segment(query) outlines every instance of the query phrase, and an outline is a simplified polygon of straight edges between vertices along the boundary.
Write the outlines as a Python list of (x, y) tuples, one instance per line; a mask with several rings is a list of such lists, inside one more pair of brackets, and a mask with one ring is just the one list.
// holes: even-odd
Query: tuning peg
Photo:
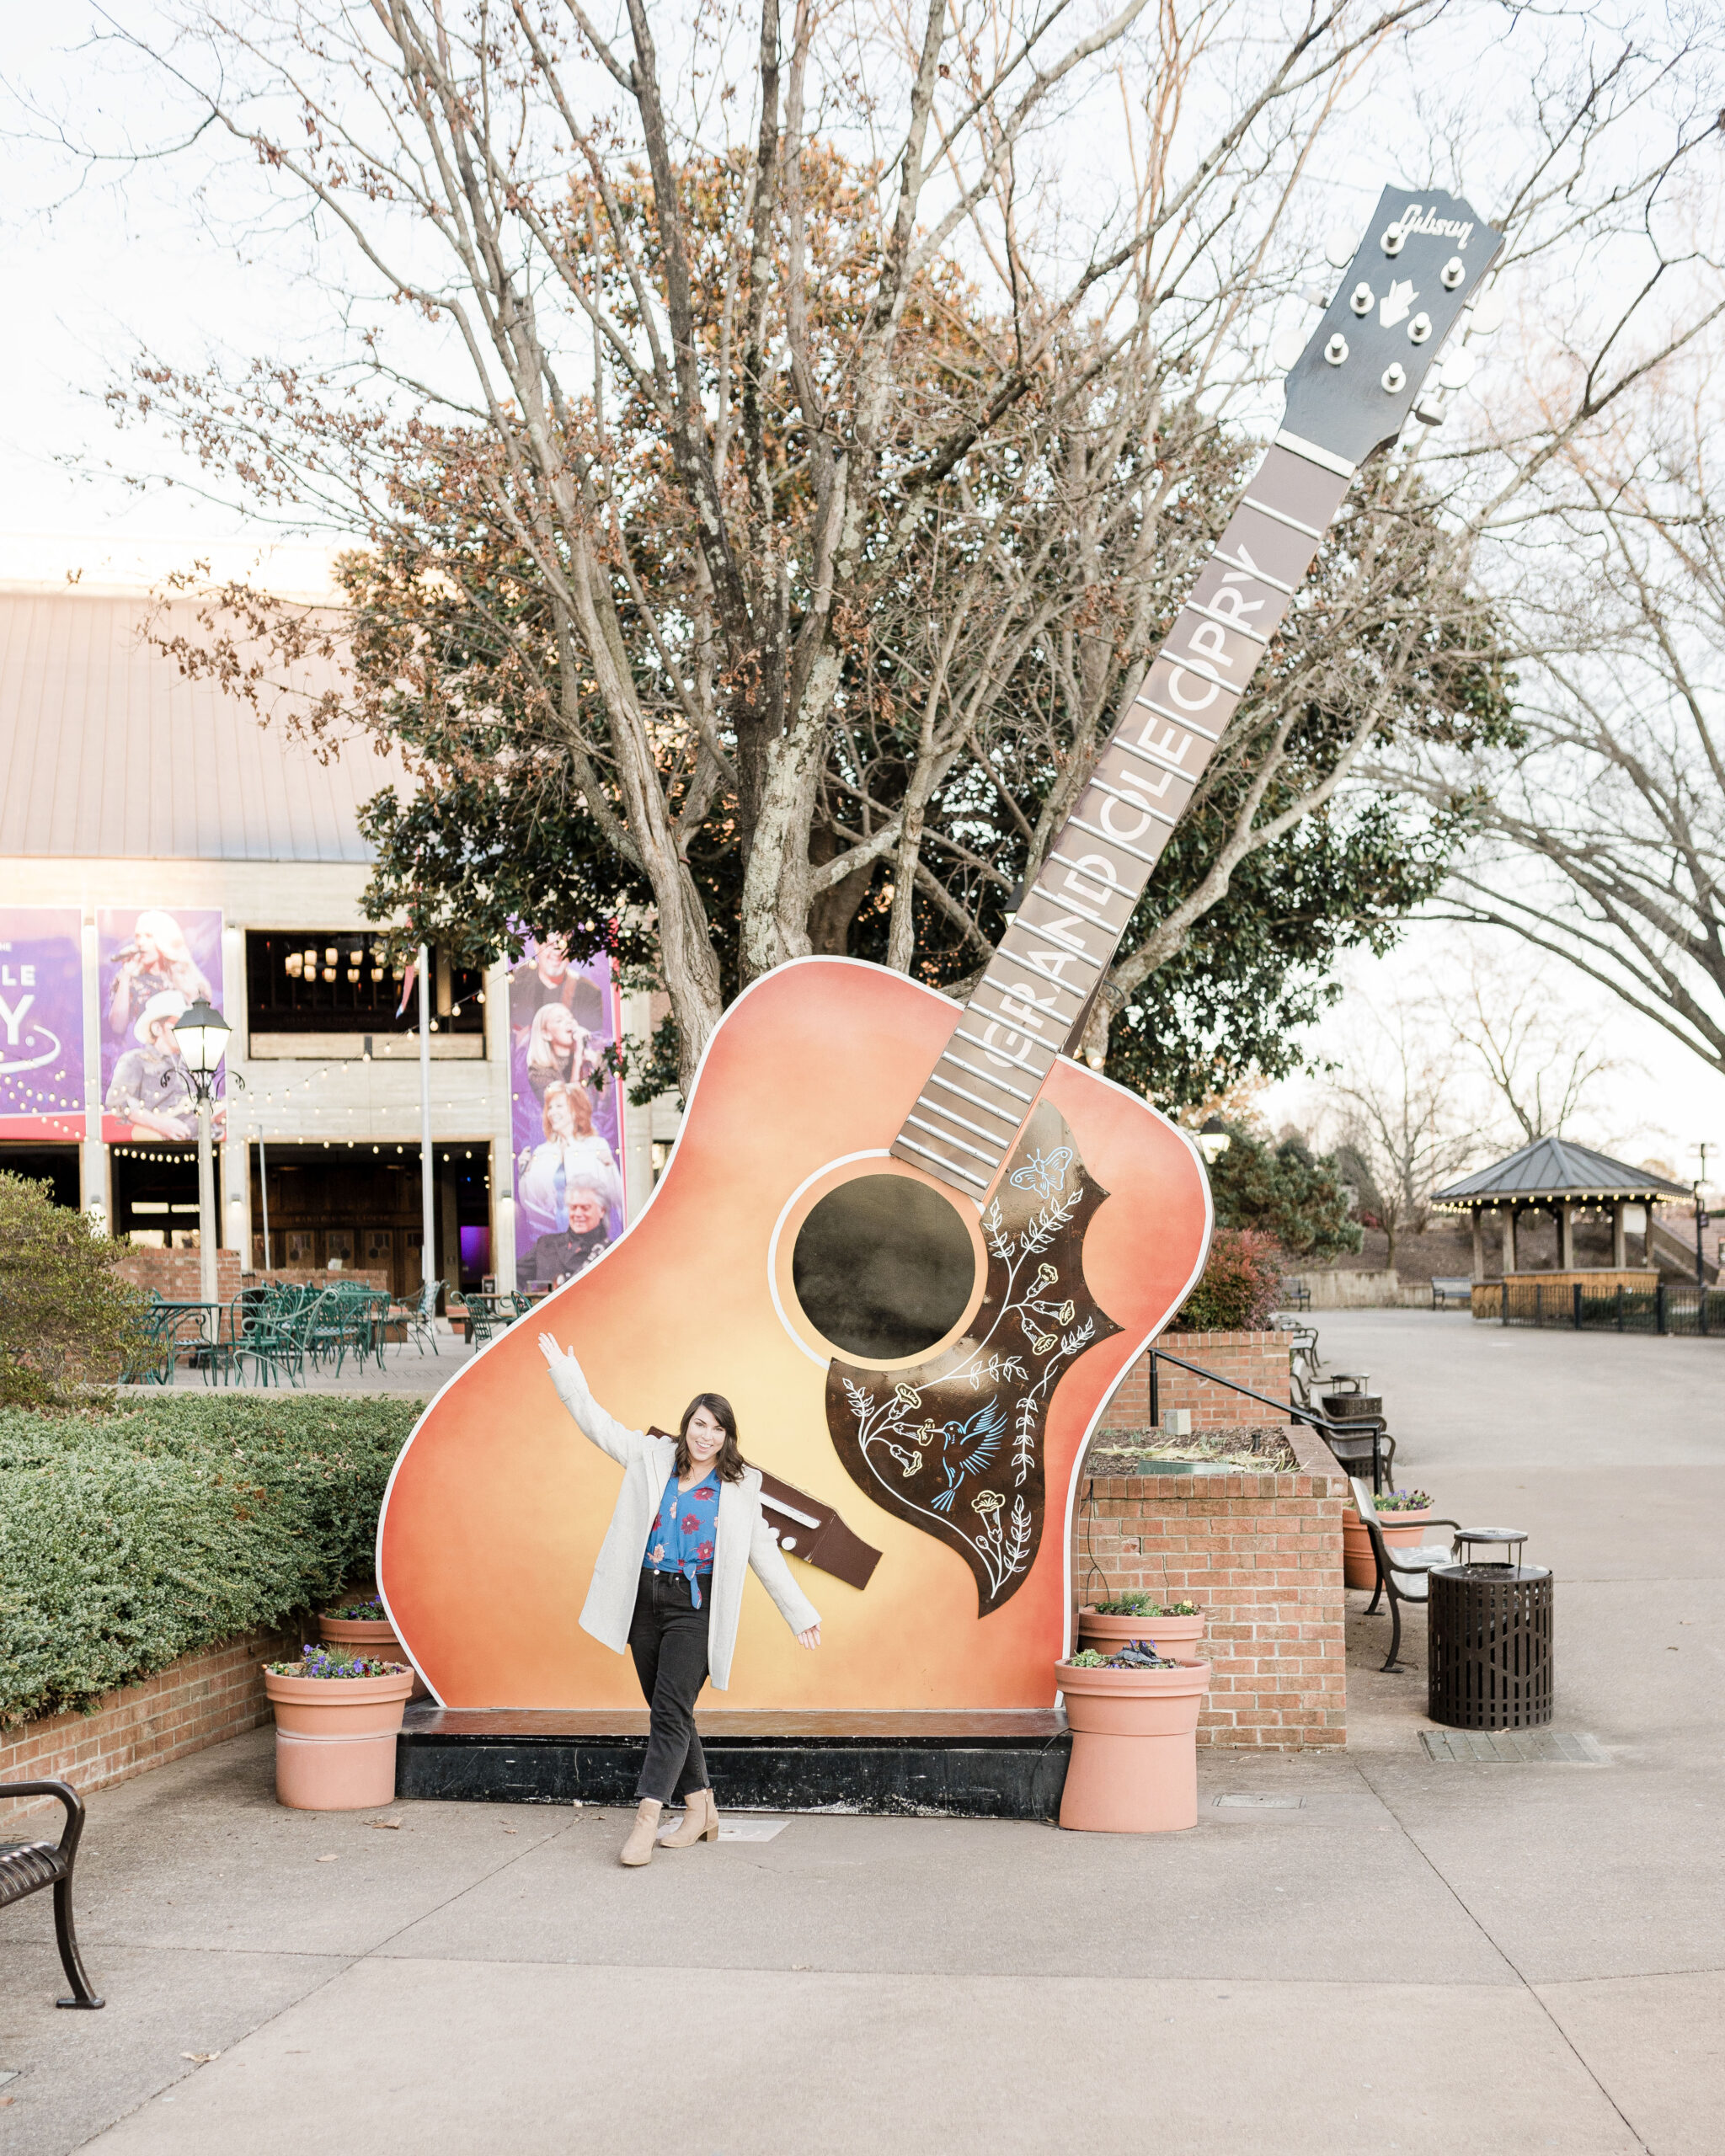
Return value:
[(1349, 348), (1346, 338), (1338, 332), (1328, 338), (1322, 354), (1326, 361), (1333, 366), (1340, 366), (1345, 363), (1349, 355)]
[(1298, 288), (1300, 298), (1321, 308), (1327, 308), (1333, 294), (1322, 282), (1309, 280)]
[(1296, 327), (1291, 325), (1276, 332), (1269, 350), (1274, 364), (1283, 371), (1290, 371), (1298, 361), (1308, 341), (1306, 334)]
[(1452, 352), (1445, 357), (1439, 370), (1439, 380), (1444, 389), (1454, 391), (1464, 388), (1477, 372), (1479, 363), (1477, 355), (1463, 348)]
[(1323, 250), (1326, 259), (1333, 268), (1343, 269), (1351, 263), (1357, 250), (1357, 240), (1355, 233), (1348, 228), (1338, 226), (1330, 229), (1324, 239)]
[(1349, 296), (1349, 307), (1356, 316), (1363, 318), (1371, 312), (1375, 303), (1375, 296), (1370, 286), (1365, 280), (1359, 280), (1354, 286)]
[(1446, 408), (1441, 396), (1429, 390), (1421, 394), (1415, 405), (1413, 417), (1428, 428), (1434, 428), (1442, 424), (1445, 416)]
[(1481, 294), (1473, 305), (1468, 318), (1467, 330), (1470, 336), (1490, 336), (1501, 326), (1505, 316), (1506, 304), (1501, 286), (1494, 284)]

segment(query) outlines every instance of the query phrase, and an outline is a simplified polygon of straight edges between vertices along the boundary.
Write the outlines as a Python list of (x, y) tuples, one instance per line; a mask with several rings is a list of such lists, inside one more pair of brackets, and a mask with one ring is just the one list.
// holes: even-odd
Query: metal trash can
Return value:
[(1549, 1569), (1509, 1564), (1463, 1563), (1434, 1568), (1429, 1577), (1429, 1716), (1443, 1726), (1471, 1730), (1505, 1730), (1542, 1726), (1551, 1720), (1553, 1579)]

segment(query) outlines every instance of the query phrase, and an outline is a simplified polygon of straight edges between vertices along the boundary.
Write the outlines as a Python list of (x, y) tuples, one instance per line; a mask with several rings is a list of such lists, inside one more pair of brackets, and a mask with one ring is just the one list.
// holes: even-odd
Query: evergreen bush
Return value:
[(381, 1502), (392, 1465), (423, 1406), (416, 1399), (310, 1396), (271, 1399), (168, 1393), (108, 1414), (0, 1410), (0, 1723), (93, 1705), (105, 1693), (158, 1671), (179, 1657), (281, 1622), (333, 1598), (356, 1576), (370, 1576)]
[(116, 1278), (113, 1269), (126, 1247), (95, 1233), (83, 1213), (55, 1204), (49, 1184), (0, 1172), (0, 1406), (61, 1404), (92, 1385), (111, 1385), (147, 1343), (142, 1292)]

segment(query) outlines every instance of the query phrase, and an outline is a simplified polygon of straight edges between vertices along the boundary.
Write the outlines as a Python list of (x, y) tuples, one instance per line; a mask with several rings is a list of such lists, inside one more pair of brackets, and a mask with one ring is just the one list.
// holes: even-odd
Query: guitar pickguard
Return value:
[(1088, 1293), (1081, 1257), (1088, 1222), (1108, 1194), (1087, 1175), (1071, 1129), (1046, 1100), (1032, 1114), (981, 1219), (989, 1262), (984, 1295), (967, 1336), (940, 1356), (912, 1369), (885, 1372), (834, 1359), (825, 1390), (828, 1429), (847, 1472), (866, 1493), (895, 1515), (956, 1550), (975, 1574), (981, 1616), (1001, 1608), (1028, 1577), (1042, 1539), (1045, 1501), (1044, 1438), (1048, 1407), (1061, 1375), (1089, 1347), (1122, 1330)]

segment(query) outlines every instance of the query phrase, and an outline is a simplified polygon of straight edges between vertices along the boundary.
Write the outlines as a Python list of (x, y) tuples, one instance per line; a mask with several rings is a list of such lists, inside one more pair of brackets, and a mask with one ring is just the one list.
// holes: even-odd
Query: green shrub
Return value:
[(1273, 1237), (1258, 1230), (1218, 1229), (1214, 1234), (1204, 1275), (1170, 1324), (1172, 1332), (1263, 1329), (1279, 1294), (1283, 1254)]
[(1363, 1242), (1362, 1229), (1352, 1218), (1334, 1158), (1314, 1155), (1300, 1139), (1290, 1136), (1274, 1144), (1267, 1135), (1236, 1121), (1226, 1124), (1231, 1141), (1209, 1169), (1217, 1221), (1229, 1229), (1255, 1229), (1274, 1238), (1284, 1253), (1307, 1264), (1323, 1264), (1341, 1255), (1359, 1252)]
[(422, 1407), (418, 1400), (308, 1396), (269, 1398), (168, 1394), (108, 1415), (0, 1411), (0, 1722), (90, 1705), (105, 1692), (146, 1676), (184, 1655), (280, 1622), (334, 1597), (355, 1576), (370, 1576), (378, 1511), (391, 1467)]
[(125, 1247), (93, 1233), (84, 1214), (54, 1204), (48, 1185), (0, 1172), (0, 1405), (54, 1405), (74, 1397), (87, 1385), (111, 1384), (146, 1344), (143, 1293), (115, 1278), (113, 1270)]

